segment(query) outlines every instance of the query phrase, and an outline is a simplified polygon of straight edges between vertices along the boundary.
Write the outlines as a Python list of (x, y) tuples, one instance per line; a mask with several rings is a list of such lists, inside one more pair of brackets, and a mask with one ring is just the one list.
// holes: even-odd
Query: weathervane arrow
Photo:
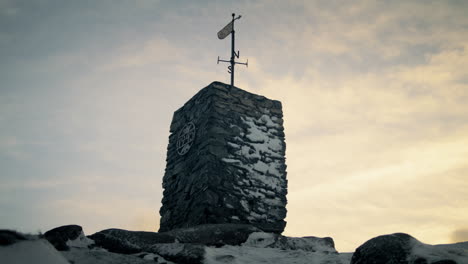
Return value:
[(233, 30), (233, 21), (232, 21), (229, 23), (222, 29), (217, 33), (219, 39), (221, 40), (227, 37)]
[(232, 21), (229, 23), (222, 29), (217, 33), (219, 39), (222, 39), (226, 38), (230, 33), (232, 38), (231, 41), (231, 58), (228, 62), (228, 60), (221, 60), (218, 55), (218, 59), (217, 63), (222, 62), (226, 62), (231, 64), (228, 68), (228, 73), (232, 74), (231, 75), (231, 88), (234, 87), (234, 68), (235, 64), (240, 64), (244, 65), (248, 67), (248, 59), (246, 63), (236, 62), (235, 59), (236, 57), (239, 58), (239, 51), (235, 52), (235, 35), (234, 24), (235, 20), (237, 20), (241, 18), (241, 14), (237, 17), (236, 18), (234, 12), (232, 15)]

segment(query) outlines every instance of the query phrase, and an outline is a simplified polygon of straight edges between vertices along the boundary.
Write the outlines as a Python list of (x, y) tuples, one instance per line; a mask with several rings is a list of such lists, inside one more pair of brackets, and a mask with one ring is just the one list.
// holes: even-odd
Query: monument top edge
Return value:
[(246, 91), (246, 90), (240, 88), (235, 86), (232, 89), (230, 84), (228, 84), (218, 81), (213, 81), (212, 83), (200, 90), (197, 94), (203, 92), (205, 89), (210, 90), (208, 89), (213, 89), (228, 93), (240, 94), (239, 93), (245, 94), (249, 96), (254, 97), (265, 100), (273, 101), (278, 103), (282, 103), (278, 100), (270, 99), (265, 96)]
[(231, 85), (218, 81), (214, 81), (205, 87), (201, 89), (188, 100), (184, 105), (179, 108), (176, 112), (182, 111), (186, 105), (187, 105), (201, 97), (207, 96), (209, 94), (217, 94), (223, 97), (229, 96), (228, 97), (248, 98), (252, 99), (256, 101), (268, 101), (272, 103), (276, 108), (282, 108), (282, 103), (278, 100), (270, 99), (262, 95), (252, 93), (235, 86), (231, 89)]

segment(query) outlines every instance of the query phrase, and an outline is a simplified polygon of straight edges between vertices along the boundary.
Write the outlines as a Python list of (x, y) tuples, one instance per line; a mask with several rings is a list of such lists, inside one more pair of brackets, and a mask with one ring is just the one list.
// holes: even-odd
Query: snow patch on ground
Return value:
[(98, 249), (90, 250), (82, 248), (73, 248), (68, 251), (63, 251), (62, 254), (71, 262), (77, 264), (110, 264), (108, 263), (117, 264), (138, 264), (161, 263), (174, 264), (171, 262), (167, 261), (159, 255), (150, 253), (145, 254), (141, 253), (136, 254), (132, 255), (119, 254), (110, 252), (103, 250)]
[(278, 263), (312, 264), (350, 264), (350, 257), (348, 254), (344, 255), (336, 254), (325, 254), (300, 250), (281, 250), (273, 248), (263, 248), (244, 246), (225, 246), (219, 248), (207, 247), (204, 262), (206, 264), (219, 264), (223, 263), (238, 264)]
[(55, 249), (47, 240), (43, 239), (36, 240), (31, 240), (18, 242), (14, 244), (7, 246), (0, 246), (0, 263), (11, 264), (11, 263), (18, 264), (28, 264), (32, 263), (39, 264), (69, 264), (69, 263), (62, 254)]

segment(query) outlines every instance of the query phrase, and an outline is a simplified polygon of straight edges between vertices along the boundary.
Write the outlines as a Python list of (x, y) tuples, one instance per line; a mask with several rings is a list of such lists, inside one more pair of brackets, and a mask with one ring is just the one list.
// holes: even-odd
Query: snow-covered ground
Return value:
[(241, 264), (276, 263), (316, 264), (346, 264), (350, 263), (351, 255), (353, 255), (348, 253), (344, 254), (333, 253), (335, 254), (328, 254), (298, 250), (283, 250), (275, 248), (260, 248), (245, 246), (223, 246), (225, 247), (217, 248), (207, 247), (204, 264), (220, 264), (224, 263)]
[(71, 248), (70, 251), (64, 251), (62, 252), (66, 259), (75, 264), (151, 264), (160, 263), (173, 264), (173, 262), (168, 261), (161, 257), (156, 254), (150, 253), (142, 253), (129, 255), (113, 253), (102, 249), (97, 249), (89, 250), (81, 248)]
[(20, 241), (11, 245), (5, 246), (0, 246), (0, 263), (5, 264), (67, 264), (69, 263), (64, 256), (51, 245), (47, 240), (43, 239), (39, 239), (35, 240), (28, 240)]
[[(199, 245), (201, 249), (198, 263), (211, 264), (256, 264), (261, 263), (332, 264), (350, 264), (353, 253), (337, 253), (329, 239), (311, 237), (297, 238), (282, 237), (275, 234), (260, 232), (254, 232), (249, 237), (246, 242), (239, 246), (226, 245), (221, 247), (210, 247)], [(156, 263), (176, 264), (160, 256), (172, 251), (174, 256), (184, 248), (184, 243), (155, 244), (161, 245), (159, 255), (154, 252), (142, 252), (134, 254), (125, 254), (113, 253), (93, 245), (94, 241), (81, 234), (76, 239), (67, 241), (70, 251), (57, 251), (48, 241), (37, 236), (28, 236), (23, 240), (17, 240), (14, 244), (0, 246), (0, 264), (65, 264), (69, 263), (78, 264), (142, 264)], [(445, 245), (430, 245), (422, 243), (415, 239), (409, 244), (411, 248), (407, 259), (408, 263), (434, 263), (441, 260), (451, 260), (459, 264), (468, 264), (468, 242)]]

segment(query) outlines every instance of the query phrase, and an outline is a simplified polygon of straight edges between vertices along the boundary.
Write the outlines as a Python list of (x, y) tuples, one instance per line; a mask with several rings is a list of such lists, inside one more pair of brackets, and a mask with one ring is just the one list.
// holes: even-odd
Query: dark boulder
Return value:
[(379, 236), (368, 241), (356, 249), (356, 250), (351, 259), (351, 264), (407, 264), (409, 255), (410, 255), (413, 244), (418, 240), (407, 234), (401, 233), (395, 233), (395, 234)]
[(452, 245), (442, 245), (434, 246), (422, 243), (410, 235), (402, 233), (395, 233), (397, 234), (385, 235), (374, 238), (366, 242), (362, 246), (358, 247), (352, 257), (350, 264), (457, 264), (457, 261), (451, 260), (450, 258), (458, 259), (462, 258), (468, 260), (468, 256), (465, 255), (463, 249), (457, 248), (456, 244)]
[(259, 229), (250, 225), (238, 224), (208, 224), (189, 228), (183, 228), (161, 233), (137, 231), (130, 231), (119, 229), (109, 229), (98, 232), (88, 237), (94, 240), (96, 246), (104, 248), (111, 252), (126, 254), (131, 254), (149, 250), (154, 244), (167, 244), (176, 242), (187, 244), (197, 244), (209, 246), (239, 245), (245, 242), (251, 233), (259, 231)]
[(202, 244), (208, 246), (238, 245), (244, 243), (248, 238), (251, 233), (260, 231), (259, 229), (253, 226), (244, 224), (207, 224), (189, 228), (176, 229), (165, 233), (175, 237), (179, 243), (185, 243)]
[(61, 226), (50, 230), (45, 233), (44, 236), (56, 249), (60, 251), (64, 251), (69, 250), (69, 248), (66, 243), (70, 240), (74, 240), (78, 238), (83, 232), (83, 230), (81, 226), (77, 225), (68, 225), (64, 226)]
[(0, 230), (0, 246), (7, 246), (15, 243), (19, 241), (26, 240), (27, 238), (23, 235), (15, 231), (9, 230)]
[(96, 246), (104, 248), (111, 252), (125, 254), (131, 254), (140, 252), (155, 244), (162, 243), (171, 243), (175, 242), (175, 237), (167, 234), (161, 233), (152, 232), (136, 231), (130, 231), (119, 229), (108, 229), (96, 233), (88, 237), (94, 240)]

